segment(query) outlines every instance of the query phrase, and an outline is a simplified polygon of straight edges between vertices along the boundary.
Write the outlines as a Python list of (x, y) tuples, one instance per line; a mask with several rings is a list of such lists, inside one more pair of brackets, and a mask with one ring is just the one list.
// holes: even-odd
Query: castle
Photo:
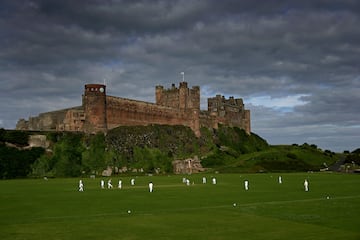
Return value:
[(21, 118), (16, 125), (16, 129), (21, 130), (56, 131), (80, 131), (88, 133), (105, 132), (110, 129), (120, 126), (151, 125), (149, 124), (170, 125), (184, 125), (190, 127), (194, 132), (196, 136), (200, 136), (200, 127), (216, 128), (221, 124), (229, 126), (243, 128), (249, 135), (251, 131), (250, 124), (250, 110), (245, 109), (242, 99), (236, 99), (232, 97), (228, 99), (220, 95), (208, 99), (208, 110), (200, 111), (200, 88), (196, 86), (188, 88), (187, 82), (181, 82), (177, 88), (173, 83), (171, 88), (165, 90), (163, 86), (156, 86), (155, 93), (157, 102), (153, 103), (106, 95), (106, 86), (102, 84), (86, 84), (82, 98), (82, 105), (75, 107), (50, 112), (42, 113), (35, 117), (31, 117), (27, 120)]

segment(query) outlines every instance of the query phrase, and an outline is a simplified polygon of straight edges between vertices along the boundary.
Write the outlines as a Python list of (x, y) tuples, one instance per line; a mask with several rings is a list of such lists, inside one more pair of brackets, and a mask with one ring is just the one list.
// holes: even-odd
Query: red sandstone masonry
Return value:
[(152, 124), (183, 125), (188, 126), (192, 129), (192, 123), (191, 125), (192, 118), (191, 114), (172, 108), (158, 105), (151, 103), (116, 97), (111, 96), (107, 96), (106, 100), (107, 106), (107, 118), (108, 130), (119, 126), (123, 126), (146, 125)]

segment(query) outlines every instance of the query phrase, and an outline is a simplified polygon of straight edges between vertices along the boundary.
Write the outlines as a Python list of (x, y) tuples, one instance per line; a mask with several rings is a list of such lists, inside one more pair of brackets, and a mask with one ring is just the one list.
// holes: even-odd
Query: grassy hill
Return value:
[[(165, 174), (172, 173), (172, 160), (177, 159), (184, 159), (190, 157), (198, 156), (201, 160), (202, 165), (210, 171), (225, 172), (274, 172), (317, 171), (336, 162), (340, 156), (327, 150), (323, 151), (314, 145), (304, 144), (300, 146), (296, 145), (271, 146), (262, 138), (254, 133), (247, 135), (243, 129), (221, 126), (217, 129), (201, 128), (201, 137), (197, 138), (189, 127), (181, 126), (151, 125), (146, 126), (120, 127), (113, 129), (104, 134), (91, 135), (82, 133), (60, 132), (29, 132), (0, 130), (0, 152), (4, 153), (0, 157), (0, 178), (10, 178), (32, 176), (74, 177), (86, 174), (93, 174), (98, 175), (109, 166), (113, 168), (142, 169), (144, 173), (160, 172)], [(28, 141), (31, 134), (44, 134), (49, 142), (47, 151), (29, 151)], [(24, 169), (20, 171), (13, 171), (14, 167)]]
[[(339, 155), (332, 153), (325, 152), (320, 149), (314, 148), (306, 144), (300, 146), (294, 145), (269, 146), (267, 149), (260, 151), (243, 154), (235, 158), (227, 156), (228, 161), (224, 164), (218, 164), (214, 166), (218, 171), (225, 172), (291, 172), (314, 171), (318, 171), (332, 165), (339, 159)], [(224, 152), (220, 155), (228, 155), (228, 152)]]

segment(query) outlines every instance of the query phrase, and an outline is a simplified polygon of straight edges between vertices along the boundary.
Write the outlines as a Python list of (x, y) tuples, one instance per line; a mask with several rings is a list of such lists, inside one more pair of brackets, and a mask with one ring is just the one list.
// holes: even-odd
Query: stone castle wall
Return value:
[(50, 130), (57, 131), (76, 131), (82, 128), (83, 122), (80, 120), (84, 113), (82, 106), (78, 106), (80, 107), (76, 107), (50, 112), (42, 113), (35, 117), (30, 117), (29, 120), (21, 119), (17, 122), (16, 129), (21, 130), (52, 131)]
[(120, 126), (148, 125), (150, 124), (171, 125), (183, 125), (188, 126), (194, 130), (192, 124), (192, 116), (186, 112), (173, 108), (158, 105), (151, 103), (116, 97), (111, 96), (107, 96), (106, 100), (107, 110), (107, 124), (108, 130)]
[(182, 125), (190, 127), (198, 137), (200, 134), (200, 127), (216, 128), (221, 124), (243, 128), (249, 135), (251, 131), (250, 124), (250, 111), (245, 109), (242, 99), (235, 99), (231, 96), (228, 100), (219, 95), (213, 98), (208, 99), (208, 111), (200, 111), (200, 88), (196, 86), (189, 90), (186, 82), (181, 82), (178, 88), (173, 84), (170, 89), (165, 89), (161, 86), (156, 86), (155, 92), (156, 98), (156, 103), (152, 103), (123, 98), (106, 95), (106, 86), (101, 84), (86, 84), (84, 90), (82, 106), (44, 113), (39, 114), (37, 117), (30, 117), (29, 120), (20, 119), (17, 124), (16, 129), (30, 130), (59, 131), (82, 131), (90, 133), (103, 132), (121, 126), (147, 125), (151, 124), (170, 125)]

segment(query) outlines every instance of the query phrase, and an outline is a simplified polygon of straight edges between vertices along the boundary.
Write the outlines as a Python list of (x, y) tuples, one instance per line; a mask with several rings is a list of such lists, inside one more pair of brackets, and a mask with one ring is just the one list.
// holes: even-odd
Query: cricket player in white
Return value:
[(307, 179), (305, 179), (304, 184), (304, 188), (306, 192), (309, 191), (309, 181), (308, 183)]
[(282, 177), (280, 175), (278, 178), (279, 184), (282, 184)]
[(135, 178), (131, 179), (131, 185), (134, 186), (135, 184), (135, 179), (133, 179)]
[(118, 188), (121, 189), (122, 189), (122, 180), (119, 180), (118, 183)]
[(149, 192), (153, 192), (153, 183), (151, 181), (149, 184)]
[(105, 184), (104, 180), (101, 180), (101, 188), (104, 189), (105, 188)]
[(205, 184), (206, 184), (206, 177), (203, 177), (202, 179), (202, 183)]
[(245, 180), (244, 183), (244, 187), (246, 191), (249, 190), (249, 184), (248, 180)]
[(80, 192), (84, 191), (84, 185), (82, 181), (83, 180), (79, 180), (79, 190)]
[(212, 183), (215, 185), (217, 182), (216, 178), (214, 176), (212, 179)]
[(110, 178), (107, 183), (108, 189), (112, 189), (113, 188), (112, 181)]

